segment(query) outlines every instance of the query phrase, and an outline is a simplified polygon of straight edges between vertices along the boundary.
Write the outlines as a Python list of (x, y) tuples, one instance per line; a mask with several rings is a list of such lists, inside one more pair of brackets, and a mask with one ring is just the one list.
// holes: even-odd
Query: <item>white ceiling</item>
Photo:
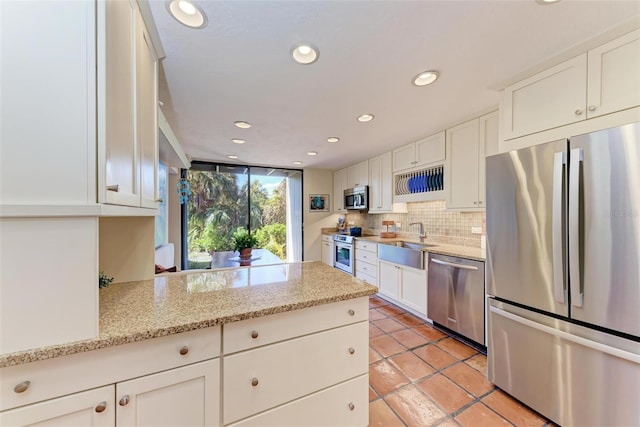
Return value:
[[(163, 112), (190, 158), (247, 164), (295, 168), (304, 167), (338, 169), (434, 133), (499, 104), (499, 93), (491, 87), (640, 14), (640, 1), (614, 1), (564, 0), (552, 5), (540, 5), (533, 0), (313, 1), (195, 1), (206, 13), (210, 24), (202, 30), (188, 29), (169, 16), (164, 0), (150, 0), (151, 8), (166, 54), (161, 75), (160, 99), (164, 102)], [(320, 57), (313, 65), (299, 65), (290, 58), (291, 47), (302, 42), (319, 47)], [(440, 71), (442, 77), (429, 87), (414, 87), (410, 79), (427, 68)], [(372, 112), (376, 119), (364, 124), (356, 121), (357, 115)], [(232, 122), (243, 119), (253, 124), (251, 129), (237, 129)], [(330, 135), (342, 138), (338, 144), (325, 142)], [(231, 138), (246, 139), (245, 145), (232, 144)], [(306, 156), (307, 151), (318, 151), (317, 157)], [(238, 160), (228, 160), (230, 154), (238, 155)], [(295, 160), (303, 161), (303, 166), (293, 166)]]

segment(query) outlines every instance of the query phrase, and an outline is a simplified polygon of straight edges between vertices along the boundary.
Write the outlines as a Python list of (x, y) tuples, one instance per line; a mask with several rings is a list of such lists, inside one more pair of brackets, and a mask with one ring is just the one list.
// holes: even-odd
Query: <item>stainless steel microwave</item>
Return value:
[(350, 210), (368, 210), (368, 186), (361, 186), (353, 188), (344, 190), (344, 205), (345, 209)]

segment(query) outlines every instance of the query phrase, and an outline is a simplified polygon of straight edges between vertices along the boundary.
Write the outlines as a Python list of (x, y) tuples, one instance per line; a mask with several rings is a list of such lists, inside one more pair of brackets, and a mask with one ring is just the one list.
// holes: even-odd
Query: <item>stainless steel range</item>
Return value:
[(354, 252), (353, 243), (354, 237), (347, 235), (340, 235), (336, 234), (334, 237), (334, 266), (339, 269), (353, 275), (354, 271)]

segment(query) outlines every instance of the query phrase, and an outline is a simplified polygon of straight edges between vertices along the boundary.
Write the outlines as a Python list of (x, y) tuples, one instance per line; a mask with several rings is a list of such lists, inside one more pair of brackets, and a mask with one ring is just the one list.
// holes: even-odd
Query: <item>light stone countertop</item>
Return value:
[(0, 368), (169, 335), (231, 322), (371, 295), (377, 293), (377, 288), (318, 261), (265, 266), (175, 273), (158, 276), (152, 280), (115, 284), (100, 290), (99, 336), (94, 339), (0, 355)]

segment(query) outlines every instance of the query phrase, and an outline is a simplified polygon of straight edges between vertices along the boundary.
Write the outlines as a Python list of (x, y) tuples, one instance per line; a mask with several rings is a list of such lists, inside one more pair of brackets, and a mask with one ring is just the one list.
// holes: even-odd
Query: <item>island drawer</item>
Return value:
[(228, 424), (315, 392), (368, 372), (368, 322), (364, 321), (355, 324), (302, 337), (225, 357), (223, 371), (223, 404), (224, 424)]
[(0, 410), (4, 410), (125, 380), (213, 358), (220, 355), (221, 330), (219, 326), (197, 330), (74, 354), (4, 368), (0, 368)]
[(223, 354), (229, 354), (325, 330), (367, 320), (369, 312), (368, 297), (353, 299), (296, 310), (227, 324), (224, 325), (223, 342)]
[(299, 426), (311, 424), (337, 427), (342, 426), (368, 426), (368, 417), (369, 407), (367, 398), (369, 383), (367, 374), (359, 377), (265, 412), (231, 425), (230, 427), (257, 427), (291, 425)]

